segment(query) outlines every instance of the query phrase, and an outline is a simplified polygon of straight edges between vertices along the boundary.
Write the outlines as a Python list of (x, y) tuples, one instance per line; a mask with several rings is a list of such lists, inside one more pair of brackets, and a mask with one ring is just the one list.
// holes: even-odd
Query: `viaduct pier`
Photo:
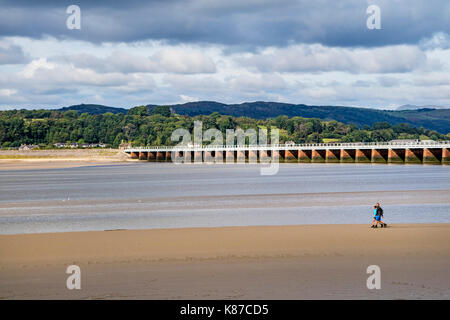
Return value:
[(450, 164), (450, 141), (418, 141), (414, 142), (329, 143), (291, 144), (267, 145), (247, 145), (225, 146), (210, 145), (202, 146), (185, 146), (165, 147), (161, 146), (149, 147), (131, 147), (124, 150), (131, 158), (146, 161), (172, 161), (184, 163), (267, 163), (276, 159), (280, 162), (307, 163), (383, 163), (416, 164)]

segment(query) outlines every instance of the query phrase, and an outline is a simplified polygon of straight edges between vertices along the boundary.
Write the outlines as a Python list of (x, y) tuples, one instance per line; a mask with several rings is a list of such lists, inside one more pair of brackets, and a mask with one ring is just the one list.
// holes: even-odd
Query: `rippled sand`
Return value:
[[(307, 299), (311, 298), (334, 299), (430, 299), (450, 299), (450, 224), (404, 224), (391, 226), (386, 229), (371, 229), (366, 225), (330, 225), (170, 229), (132, 231), (128, 230), (22, 235), (0, 235), (0, 297), (4, 299), (45, 299), (49, 298), (78, 299), (114, 299), (127, 298), (166, 299)], [(65, 268), (72, 264), (80, 265), (82, 275), (82, 290), (67, 290)], [(366, 285), (368, 265), (378, 265), (381, 269), (381, 290), (368, 290)]]

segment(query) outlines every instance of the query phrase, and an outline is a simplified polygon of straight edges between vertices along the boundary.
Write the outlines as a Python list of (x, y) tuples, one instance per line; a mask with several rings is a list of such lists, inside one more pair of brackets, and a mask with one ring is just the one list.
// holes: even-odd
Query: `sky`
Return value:
[[(230, 103), (254, 101), (271, 101), (301, 104), (354, 106), (387, 109), (405, 104), (450, 106), (450, 1), (444, 0), (212, 0), (92, 1), (0, 0), (0, 110), (20, 108), (51, 108), (84, 103), (92, 103), (125, 108), (149, 104), (172, 104), (203, 100)], [(66, 21), (73, 22), (73, 11), (66, 13), (70, 4), (80, 7), (80, 29), (69, 29)], [(371, 4), (379, 7), (380, 29), (368, 29), (367, 20), (372, 21), (373, 12), (366, 13)]]

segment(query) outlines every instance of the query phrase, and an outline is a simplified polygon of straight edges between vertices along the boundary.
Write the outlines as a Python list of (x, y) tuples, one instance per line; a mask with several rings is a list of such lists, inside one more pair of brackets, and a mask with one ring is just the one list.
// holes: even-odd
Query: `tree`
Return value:
[(216, 124), (218, 129), (223, 133), (227, 132), (226, 131), (226, 129), (235, 129), (236, 127), (236, 125), (231, 116), (222, 116), (218, 118)]
[(169, 117), (171, 116), (171, 112), (170, 107), (166, 106), (155, 106), (152, 111), (152, 115), (160, 114), (161, 115), (165, 117)]
[(391, 128), (391, 125), (387, 122), (375, 122), (372, 126), (374, 130), (387, 129)]
[(77, 111), (73, 110), (69, 110), (69, 111), (64, 112), (64, 118), (69, 119), (75, 119), (79, 116), (78, 115)]
[(123, 135), (122, 133), (118, 133), (115, 138), (113, 142), (113, 147), (117, 148), (121, 143), (123, 139)]
[(314, 143), (318, 143), (322, 142), (322, 138), (320, 134), (316, 132), (315, 132), (311, 134), (307, 137), (306, 142)]
[(149, 108), (146, 106), (138, 106), (136, 107), (130, 108), (127, 114), (130, 115), (141, 116), (148, 116), (149, 114)]
[(45, 145), (52, 147), (55, 142), (78, 142), (95, 143), (103, 142), (117, 148), (122, 141), (131, 143), (135, 145), (173, 145), (177, 143), (170, 140), (173, 131), (178, 128), (183, 128), (192, 133), (194, 121), (203, 121), (203, 129), (218, 128), (224, 135), (227, 129), (235, 129), (239, 127), (245, 130), (254, 129), (258, 132), (261, 129), (269, 131), (275, 128), (280, 129), (280, 141), (292, 140), (297, 143), (314, 142), (322, 142), (324, 138), (348, 142), (388, 141), (394, 139), (417, 139), (450, 140), (450, 134), (445, 135), (422, 127), (418, 128), (403, 124), (392, 126), (388, 122), (374, 124), (372, 128), (366, 125), (363, 131), (356, 125), (310, 118), (280, 116), (274, 119), (259, 120), (247, 117), (235, 117), (213, 113), (209, 115), (200, 115), (193, 117), (171, 114), (169, 108), (163, 106), (155, 108), (150, 116), (148, 107), (141, 106), (130, 109), (127, 115), (107, 113), (97, 115), (85, 113), (79, 115), (74, 109), (66, 112), (42, 110), (14, 110), (0, 111), (0, 144), (4, 147), (16, 147), (24, 143)]

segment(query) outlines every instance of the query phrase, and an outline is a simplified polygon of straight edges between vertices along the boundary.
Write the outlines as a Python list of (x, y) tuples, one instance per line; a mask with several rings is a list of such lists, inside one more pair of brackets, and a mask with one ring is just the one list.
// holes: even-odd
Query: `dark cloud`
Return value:
[[(265, 0), (241, 0), (215, 1), (211, 0), (169, 1), (154, 1), (146, 2), (134, 0), (122, 1), (76, 1), (72, 3), (57, 1), (45, 1), (5, 0), (0, 2), (0, 36), (25, 36), (37, 38), (47, 35), (63, 38), (81, 39), (93, 42), (129, 42), (145, 40), (161, 40), (173, 43), (209, 43), (240, 47), (283, 46), (295, 43), (320, 43), (325, 45), (349, 47), (360, 46), (368, 47), (395, 44), (418, 43), (422, 39), (438, 32), (450, 33), (450, 2), (446, 0), (420, 0), (398, 1), (380, 0), (375, 2), (381, 7), (382, 30), (367, 30), (366, 25), (366, 7), (374, 1), (348, 0), (344, 1), (324, 0), (273, 1)], [(65, 23), (67, 16), (65, 9), (70, 4), (76, 4), (81, 7), (82, 19), (82, 30), (67, 30)]]

